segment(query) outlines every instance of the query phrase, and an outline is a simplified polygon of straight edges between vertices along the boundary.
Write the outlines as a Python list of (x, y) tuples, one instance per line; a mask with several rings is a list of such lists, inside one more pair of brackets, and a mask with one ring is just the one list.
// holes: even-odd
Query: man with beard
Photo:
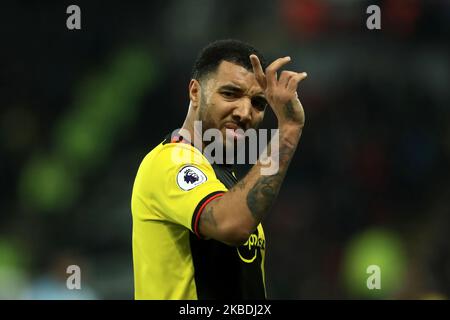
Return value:
[[(289, 56), (277, 59), (267, 67), (264, 58), (254, 47), (237, 40), (220, 40), (210, 44), (201, 51), (195, 63), (189, 87), (190, 104), (184, 124), (174, 135), (170, 135), (147, 155), (140, 165), (133, 188), (132, 201), (133, 233), (133, 256), (136, 299), (266, 299), (264, 267), (265, 239), (261, 222), (276, 198), (301, 135), (304, 124), (304, 111), (297, 95), (297, 85), (307, 74), (283, 70), (278, 78), (277, 71), (290, 60)], [(231, 165), (214, 163), (200, 152), (205, 145), (197, 146), (192, 141), (202, 141), (202, 134), (209, 129), (218, 129), (226, 142), (242, 139), (242, 131), (259, 127), (268, 104), (278, 119), (278, 154), (273, 160), (278, 162), (278, 171), (270, 175), (261, 174), (264, 164), (260, 161), (253, 165), (244, 178), (238, 181)], [(201, 129), (194, 125), (200, 121)]]

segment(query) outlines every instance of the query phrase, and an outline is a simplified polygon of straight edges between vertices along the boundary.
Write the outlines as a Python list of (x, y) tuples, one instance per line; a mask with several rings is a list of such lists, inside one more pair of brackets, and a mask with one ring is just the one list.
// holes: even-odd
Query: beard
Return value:
[[(210, 113), (208, 111), (214, 109), (215, 105), (206, 103), (203, 96), (199, 104), (199, 108), (198, 121), (201, 121), (202, 127), (196, 129), (197, 134), (201, 134), (202, 139), (205, 149), (213, 143), (214, 143), (214, 147), (212, 150), (211, 155), (217, 164), (218, 163), (233, 164), (237, 158), (237, 154), (240, 152), (244, 152), (241, 147), (242, 143), (237, 143), (237, 137), (232, 134), (227, 134), (226, 130), (213, 120)], [(213, 137), (210, 141), (206, 141), (203, 137), (211, 135), (205, 134), (205, 132), (210, 129), (220, 130), (220, 136), (213, 135)]]

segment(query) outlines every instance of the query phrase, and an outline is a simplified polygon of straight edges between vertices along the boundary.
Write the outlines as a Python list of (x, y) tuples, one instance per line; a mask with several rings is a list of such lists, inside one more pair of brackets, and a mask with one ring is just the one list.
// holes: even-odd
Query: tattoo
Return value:
[(247, 197), (247, 205), (249, 208), (252, 215), (257, 221), (261, 221), (264, 216), (273, 204), (274, 200), (278, 193), (280, 186), (282, 178), (279, 173), (272, 176), (263, 176), (259, 178), (252, 189), (248, 192)]
[(200, 223), (206, 223), (215, 228), (216, 226), (217, 228), (217, 223), (214, 217), (213, 208), (209, 206), (208, 206), (201, 216), (200, 219)]
[(281, 184), (284, 178), (289, 163), (295, 149), (284, 146), (280, 150), (280, 169), (278, 173), (270, 176), (262, 176), (258, 179), (253, 187), (249, 191), (247, 195), (247, 205), (254, 219), (259, 222), (262, 220), (273, 204), (278, 193), (281, 187)]
[(295, 117), (295, 112), (294, 107), (291, 101), (288, 101), (286, 104), (284, 109), (285, 117), (289, 119), (294, 119)]

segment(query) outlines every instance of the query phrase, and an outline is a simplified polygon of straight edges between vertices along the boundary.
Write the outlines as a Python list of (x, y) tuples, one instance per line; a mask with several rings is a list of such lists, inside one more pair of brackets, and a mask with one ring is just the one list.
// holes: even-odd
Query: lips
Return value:
[[(240, 129), (244, 131), (244, 129), (240, 126), (237, 124), (233, 122), (228, 122), (223, 126), (227, 129), (227, 134), (231, 134), (231, 138), (232, 137), (235, 139), (239, 139), (243, 137), (244, 136), (242, 132), (237, 132), (236, 130)], [(230, 131), (231, 129), (231, 133)]]
[(231, 122), (228, 122), (224, 124), (225, 128), (235, 130), (240, 129), (245, 130), (242, 127), (235, 123)]

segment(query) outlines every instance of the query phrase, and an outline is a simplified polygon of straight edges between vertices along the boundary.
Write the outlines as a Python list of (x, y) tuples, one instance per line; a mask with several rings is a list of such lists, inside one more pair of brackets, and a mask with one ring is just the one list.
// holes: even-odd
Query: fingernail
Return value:
[(286, 59), (291, 60), (291, 57), (289, 56), (287, 56)]

